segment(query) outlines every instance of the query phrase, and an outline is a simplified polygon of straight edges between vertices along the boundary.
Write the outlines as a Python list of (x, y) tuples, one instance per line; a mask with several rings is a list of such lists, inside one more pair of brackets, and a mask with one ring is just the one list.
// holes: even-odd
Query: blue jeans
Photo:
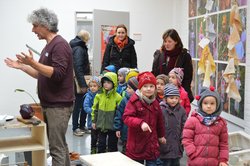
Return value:
[[(86, 118), (87, 114), (86, 113), (83, 109), (83, 98), (84, 94), (75, 94), (75, 100), (73, 112), (72, 117), (72, 129), (73, 131), (77, 129), (78, 128), (84, 129), (85, 127), (86, 122)], [(79, 116), (80, 118), (80, 124), (79, 121)]]
[(92, 129), (92, 122), (91, 117), (91, 113), (87, 114), (87, 127), (89, 130)]

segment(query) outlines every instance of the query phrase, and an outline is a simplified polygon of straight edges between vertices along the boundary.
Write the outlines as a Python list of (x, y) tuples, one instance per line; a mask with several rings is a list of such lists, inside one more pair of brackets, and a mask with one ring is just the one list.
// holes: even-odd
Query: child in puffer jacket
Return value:
[(139, 74), (137, 78), (139, 83), (138, 84), (138, 88), (134, 94), (130, 98), (125, 108), (123, 116), (124, 123), (128, 126), (128, 135), (126, 149), (126, 155), (130, 158), (138, 162), (143, 164), (146, 159), (146, 165), (156, 165), (157, 159), (160, 155), (159, 148), (159, 143), (166, 143), (164, 126), (164, 122), (162, 112), (160, 108), (159, 103), (156, 99), (156, 79), (154, 75), (150, 72), (144, 72)]
[(229, 157), (228, 136), (227, 124), (225, 120), (220, 116), (222, 109), (222, 105), (220, 97), (218, 93), (216, 92), (214, 87), (207, 88), (205, 86), (201, 91), (200, 95), (195, 97), (198, 101), (198, 108), (197, 112), (193, 112), (191, 116), (186, 122), (184, 126), (182, 143), (183, 143), (186, 153), (188, 157), (188, 166), (199, 166), (203, 165), (212, 166), (227, 166), (228, 161)]
[(91, 154), (95, 154), (97, 151), (97, 140), (98, 136), (97, 131), (92, 129), (92, 122), (91, 118), (92, 108), (94, 100), (95, 97), (99, 90), (101, 86), (101, 84), (99, 78), (95, 76), (93, 76), (90, 80), (88, 85), (89, 87), (88, 92), (86, 93), (84, 97), (85, 97), (83, 105), (84, 110), (87, 114), (87, 124), (88, 130), (91, 130)]

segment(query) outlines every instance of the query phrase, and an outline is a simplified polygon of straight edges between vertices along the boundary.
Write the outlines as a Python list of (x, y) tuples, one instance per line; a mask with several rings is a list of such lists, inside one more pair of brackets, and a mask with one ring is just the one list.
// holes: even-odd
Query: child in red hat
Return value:
[(165, 134), (163, 115), (158, 102), (156, 99), (156, 79), (154, 75), (150, 72), (143, 72), (138, 75), (138, 89), (131, 97), (128, 102), (124, 112), (123, 117), (124, 122), (128, 127), (128, 134), (126, 150), (126, 155), (132, 159), (139, 162), (143, 164), (146, 159), (146, 165), (156, 165), (157, 158), (158, 158), (160, 153), (159, 150), (159, 143), (166, 143), (166, 139), (164, 138)]

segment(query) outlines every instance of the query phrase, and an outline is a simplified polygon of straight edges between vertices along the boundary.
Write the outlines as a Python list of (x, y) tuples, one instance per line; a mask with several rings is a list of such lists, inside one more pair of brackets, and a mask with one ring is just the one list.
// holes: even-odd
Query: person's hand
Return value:
[(121, 132), (120, 131), (116, 131), (116, 135), (119, 139), (121, 136)]
[(25, 54), (24, 52), (21, 52), (21, 54), (17, 54), (16, 56), (19, 62), (27, 65), (31, 65), (34, 60), (33, 58), (33, 54), (31, 50), (29, 50), (29, 54)]
[(149, 126), (146, 122), (143, 122), (141, 126), (141, 128), (144, 132), (147, 131), (152, 132), (151, 128)]
[(158, 139), (161, 144), (166, 144), (166, 140), (165, 137), (162, 137)]
[(96, 129), (96, 124), (94, 123), (92, 123), (92, 127), (95, 131)]
[(83, 93), (84, 95), (87, 91), (87, 87), (82, 87), (81, 90)]
[(10, 59), (11, 58), (7, 58), (4, 60), (7, 66), (13, 68), (17, 69), (21, 69), (21, 68), (24, 64), (23, 65), (20, 61), (16, 60), (18, 61), (14, 60)]
[(219, 166), (227, 166), (229, 165), (223, 162), (221, 162), (220, 161)]

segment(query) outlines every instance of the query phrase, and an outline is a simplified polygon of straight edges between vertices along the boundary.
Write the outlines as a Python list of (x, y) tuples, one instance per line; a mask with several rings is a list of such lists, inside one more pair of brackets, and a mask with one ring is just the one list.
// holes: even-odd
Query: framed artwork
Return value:
[(224, 13), (219, 14), (218, 27), (218, 60), (225, 61), (229, 60), (228, 59), (228, 50), (227, 46), (230, 34), (230, 28), (229, 23), (230, 13), (228, 12)]
[(194, 20), (189, 20), (189, 52), (192, 58), (196, 58), (196, 19), (192, 19)]
[(223, 110), (228, 113), (229, 113), (229, 97), (228, 99), (226, 91), (227, 85), (227, 84), (223, 77), (223, 74), (227, 65), (228, 64), (224, 64), (221, 63), (217, 64), (217, 72), (218, 70), (217, 79), (217, 90), (220, 95), (222, 104), (223, 106)]
[(231, 0), (219, 0), (219, 9), (220, 11), (224, 10), (232, 8), (231, 7)]
[(236, 67), (235, 83), (237, 87), (241, 97), (241, 101), (239, 102), (238, 102), (235, 100), (230, 98), (230, 114), (231, 114), (239, 118), (244, 119), (244, 97), (245, 81), (245, 67), (243, 66), (240, 66)]
[(193, 17), (197, 15), (197, 0), (189, 0), (189, 17)]
[(211, 6), (211, 10), (207, 11), (210, 13), (217, 12), (219, 9), (219, 0), (207, 0), (207, 4), (208, 2), (209, 1), (213, 1), (212, 8)]
[(191, 84), (191, 91), (192, 91), (194, 96), (198, 94), (197, 91), (197, 89), (196, 84), (198, 80), (197, 79), (197, 71), (196, 73), (197, 69), (197, 61), (192, 60), (194, 61), (192, 61), (193, 69), (193, 78)]
[(247, 5), (247, 0), (237, 0), (237, 2), (239, 6), (243, 6)]
[(203, 16), (202, 18), (198, 18), (197, 21), (197, 58), (200, 58), (201, 57), (202, 49), (199, 45), (198, 45), (201, 40), (205, 37), (206, 33), (206, 21), (205, 23)]
[(213, 57), (216, 61), (218, 58), (217, 41), (217, 15), (213, 15), (209, 16), (206, 20), (206, 37), (209, 38), (210, 42), (209, 45), (210, 51), (213, 56)]
[(240, 40), (236, 45), (235, 47), (236, 49), (237, 56), (239, 60), (241, 63), (245, 63), (246, 61), (246, 34), (247, 36), (246, 31), (246, 22), (247, 18), (246, 18), (247, 16), (246, 9), (240, 9), (239, 12), (242, 26), (242, 30), (239, 35), (240, 35)]
[(205, 9), (207, 1), (208, 0), (197, 0), (197, 7), (198, 15), (204, 15), (206, 12), (206, 7)]

